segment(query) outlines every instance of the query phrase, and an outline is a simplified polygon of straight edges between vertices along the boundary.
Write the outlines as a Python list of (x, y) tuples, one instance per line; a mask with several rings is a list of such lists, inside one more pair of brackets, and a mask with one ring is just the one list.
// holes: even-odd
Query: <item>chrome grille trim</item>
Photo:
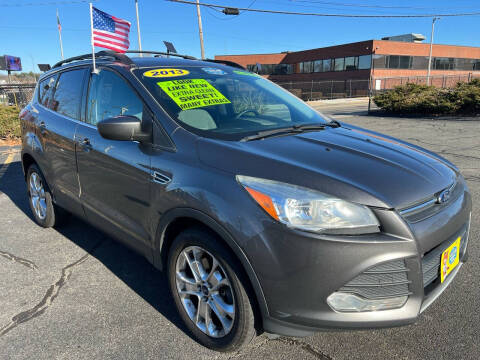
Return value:
[(432, 198), (432, 199), (426, 201), (414, 206), (404, 209), (399, 211), (402, 216), (406, 216), (423, 211), (423, 210), (432, 206), (436, 204), (436, 198)]
[(355, 294), (367, 299), (381, 299), (411, 295), (409, 288), (410, 281), (407, 276), (409, 269), (405, 266), (405, 262), (402, 258), (374, 266), (368, 269), (341, 287), (338, 291)]
[[(446, 188), (435, 194), (430, 198), (398, 210), (398, 213), (406, 220), (413, 223), (423, 220), (429, 217), (434, 215), (440, 211), (458, 198), (461, 194), (463, 190), (463, 181), (458, 181), (461, 179), (457, 179), (456, 181)], [(440, 203), (438, 199), (440, 195), (447, 190), (450, 194), (449, 198), (445, 203)]]

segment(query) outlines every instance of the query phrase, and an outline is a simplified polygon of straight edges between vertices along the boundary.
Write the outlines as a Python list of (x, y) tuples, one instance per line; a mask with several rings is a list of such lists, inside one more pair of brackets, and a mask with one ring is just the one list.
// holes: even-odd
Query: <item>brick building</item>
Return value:
[[(393, 39), (410, 38), (405, 41), (379, 40), (371, 40), (308, 50), (267, 54), (223, 55), (214, 56), (218, 59), (235, 61), (251, 70), (257, 71), (256, 63), (261, 65), (257, 72), (272, 80), (281, 83), (302, 83), (327, 81), (349, 81), (357, 84), (363, 81), (363, 93), (368, 85), (371, 74), (374, 81), (373, 86), (377, 88), (389, 88), (400, 83), (411, 81), (424, 82), (427, 72), (430, 44), (418, 42), (423, 36), (416, 34), (407, 34)], [(475, 47), (433, 44), (431, 69), (432, 84), (445, 87), (454, 85), (457, 81), (465, 81), (474, 76), (480, 76), (480, 47)]]

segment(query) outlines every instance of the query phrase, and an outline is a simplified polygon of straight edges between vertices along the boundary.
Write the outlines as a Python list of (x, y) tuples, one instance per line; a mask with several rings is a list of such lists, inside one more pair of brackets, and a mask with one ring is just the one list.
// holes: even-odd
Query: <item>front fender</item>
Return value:
[(163, 263), (164, 247), (165, 234), (168, 227), (174, 220), (181, 218), (192, 218), (206, 225), (218, 234), (237, 257), (246, 273), (249, 279), (253, 289), (263, 318), (268, 317), (268, 310), (265, 298), (259, 281), (246, 255), (228, 231), (213, 218), (201, 211), (191, 208), (176, 208), (168, 211), (163, 215), (158, 226), (154, 254), (154, 264), (157, 268), (162, 269), (164, 265)]

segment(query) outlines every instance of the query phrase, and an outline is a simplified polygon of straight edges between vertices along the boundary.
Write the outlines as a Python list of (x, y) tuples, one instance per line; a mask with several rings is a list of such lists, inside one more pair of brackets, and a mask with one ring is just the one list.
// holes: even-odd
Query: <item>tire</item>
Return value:
[(68, 218), (68, 213), (54, 204), (52, 199), (52, 195), (47, 183), (42, 173), (36, 164), (32, 164), (28, 169), (27, 174), (27, 188), (30, 208), (36, 223), (45, 228), (62, 225)]
[[(178, 312), (194, 339), (206, 347), (216, 351), (227, 352), (235, 351), (251, 342), (256, 333), (254, 323), (254, 313), (251, 300), (244, 284), (248, 284), (242, 268), (230, 251), (215, 235), (200, 228), (190, 228), (180, 233), (175, 239), (170, 247), (168, 259), (168, 276), (170, 287)], [(195, 277), (186, 258), (186, 253), (194, 267), (199, 263), (203, 269), (206, 281), (193, 283)], [(180, 294), (180, 290), (190, 290), (188, 295)], [(201, 272), (197, 269), (197, 278)], [(198, 317), (199, 313), (206, 316)], [(182, 275), (177, 277), (177, 271)], [(189, 280), (187, 282), (182, 280), (184, 278)], [(217, 262), (213, 263), (213, 257)], [(201, 259), (200, 262), (194, 259)]]

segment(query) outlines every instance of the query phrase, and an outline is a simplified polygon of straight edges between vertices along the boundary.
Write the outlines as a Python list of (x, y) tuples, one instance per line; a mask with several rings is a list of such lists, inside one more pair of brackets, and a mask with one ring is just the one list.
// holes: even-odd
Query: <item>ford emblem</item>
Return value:
[(437, 196), (437, 202), (438, 204), (442, 204), (448, 202), (449, 199), (451, 195), (451, 193), (450, 189), (447, 189), (443, 191)]

